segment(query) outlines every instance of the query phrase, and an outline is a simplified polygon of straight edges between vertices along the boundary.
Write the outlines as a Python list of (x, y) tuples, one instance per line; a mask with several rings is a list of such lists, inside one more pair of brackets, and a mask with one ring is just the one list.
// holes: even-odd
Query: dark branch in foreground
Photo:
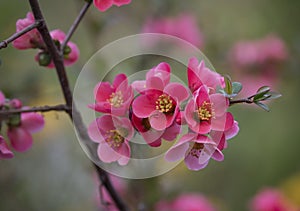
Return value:
[(41, 25), (42, 22), (39, 20), (36, 21), (36, 22), (32, 24), (20, 31), (14, 34), (5, 40), (1, 42), (0, 43), (0, 49), (5, 48), (9, 45), (8, 44), (12, 42), (23, 35), (32, 30), (36, 28)]
[[(97, 145), (91, 141), (87, 133), (87, 130), (84, 125), (80, 114), (77, 110), (75, 105), (73, 103), (73, 97), (70, 88), (66, 71), (64, 66), (63, 59), (59, 51), (56, 47), (50, 35), (45, 21), (39, 6), (38, 0), (29, 0), (32, 11), (36, 20), (40, 20), (44, 22), (38, 28), (39, 31), (53, 60), (61, 87), (66, 103), (68, 107), (72, 108), (68, 113), (70, 117), (73, 121), (75, 127), (76, 127), (78, 134), (80, 138), (85, 144), (85, 146), (89, 152), (91, 154), (95, 156), (97, 152), (96, 153)], [(112, 185), (108, 175), (105, 171), (101, 169), (95, 164), (99, 178), (104, 186), (105, 186), (107, 190), (114, 202), (116, 206), (121, 211), (128, 211), (126, 206), (117, 193)]]

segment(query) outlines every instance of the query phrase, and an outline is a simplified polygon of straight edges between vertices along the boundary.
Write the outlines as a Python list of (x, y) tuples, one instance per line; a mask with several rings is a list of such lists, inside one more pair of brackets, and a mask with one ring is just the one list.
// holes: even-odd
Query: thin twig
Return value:
[(246, 98), (246, 99), (230, 100), (230, 106), (236, 104), (244, 103), (251, 104), (254, 102), (250, 99)]
[(51, 106), (45, 105), (47, 106), (41, 106), (26, 108), (19, 109), (5, 110), (0, 110), (0, 116), (8, 116), (14, 114), (22, 113), (37, 112), (43, 112), (58, 111), (62, 111), (67, 112), (72, 109), (66, 105), (61, 104), (59, 105)]
[(5, 48), (9, 45), (8, 44), (12, 42), (23, 35), (32, 30), (36, 28), (41, 25), (42, 22), (40, 20), (36, 20), (34, 23), (28, 26), (20, 31), (15, 33), (11, 36), (5, 40), (4, 39), (1, 43), (0, 41), (0, 49)]
[[(73, 121), (74, 125), (76, 128), (79, 136), (81, 140), (85, 142), (85, 146), (89, 152), (95, 156), (97, 147), (96, 144), (91, 141), (87, 133), (87, 130), (84, 124), (81, 116), (76, 107), (73, 103), (73, 97), (70, 88), (66, 72), (63, 61), (63, 59), (50, 36), (47, 26), (39, 6), (38, 0), (29, 0), (32, 11), (36, 20), (43, 20), (43, 24), (38, 27), (38, 29), (45, 43), (49, 53), (53, 60), (59, 80), (61, 87), (67, 106), (73, 108), (68, 113), (70, 117)], [(98, 174), (100, 180), (107, 190), (116, 205), (120, 211), (127, 211), (127, 207), (121, 199), (115, 190), (106, 172), (100, 168), (95, 164), (94, 165)]]
[(60, 49), (62, 56), (63, 54), (63, 52), (65, 47), (71, 38), (73, 34), (77, 28), (79, 24), (88, 10), (92, 2), (93, 1), (87, 1), (82, 8), (79, 14), (70, 28), (61, 46), (61, 49)]

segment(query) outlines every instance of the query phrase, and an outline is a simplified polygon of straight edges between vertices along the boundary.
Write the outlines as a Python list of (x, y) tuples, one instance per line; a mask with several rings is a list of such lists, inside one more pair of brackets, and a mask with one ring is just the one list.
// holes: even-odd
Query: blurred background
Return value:
[[(204, 196), (216, 210), (225, 211), (248, 210), (254, 196), (266, 187), (271, 187), (279, 191), (285, 199), (295, 206), (300, 207), (300, 167), (299, 162), (300, 134), (298, 121), (300, 102), (299, 94), (300, 86), (300, 39), (299, 14), (300, 2), (295, 0), (286, 1), (274, 0), (229, 0), (191, 1), (167, 0), (132, 0), (131, 4), (119, 8), (114, 7), (103, 13), (99, 12), (93, 5), (72, 39), (80, 49), (80, 58), (75, 65), (67, 68), (71, 85), (75, 84), (76, 79), (83, 66), (94, 53), (106, 44), (125, 36), (143, 32), (154, 32), (167, 33), (186, 39), (201, 49), (219, 73), (231, 75), (233, 81), (242, 81), (249, 90), (255, 90), (262, 83), (281, 93), (283, 97), (269, 104), (272, 111), (268, 113), (253, 106), (235, 105), (230, 109), (239, 123), (240, 129), (239, 135), (229, 142), (229, 147), (224, 151), (225, 159), (222, 163), (211, 161), (206, 169), (196, 172), (188, 171), (183, 163), (166, 174), (152, 179), (138, 180), (121, 180), (128, 187), (122, 188), (126, 200), (135, 211), (139, 207), (143, 210), (154, 210), (160, 200), (172, 201), (181, 194), (195, 193)], [(8, 160), (0, 160), (0, 210), (102, 210), (97, 201), (97, 181), (91, 163), (79, 145), (71, 123), (65, 114), (53, 112), (45, 114), (46, 125), (43, 131), (35, 135), (33, 148), (25, 153), (15, 153), (15, 158)], [(20, 98), (25, 105), (52, 105), (62, 103), (63, 99), (54, 70), (38, 66), (34, 60), (35, 50), (16, 50), (11, 45), (7, 48), (0, 50), (0, 90), (9, 98)], [(39, 0), (50, 30), (60, 28), (66, 33), (84, 2), (76, 0), (65, 0), (63, 4), (57, 0), (49, 1)], [(30, 9), (27, 1), (0, 1), (0, 40), (4, 40), (15, 32), (15, 24), (18, 19), (23, 18)], [(137, 66), (134, 61), (125, 64), (129, 72)], [(141, 68), (148, 69), (154, 66), (152, 62), (144, 62)], [(164, 58), (154, 58), (158, 64)], [(118, 72), (127, 72), (120, 68)]]

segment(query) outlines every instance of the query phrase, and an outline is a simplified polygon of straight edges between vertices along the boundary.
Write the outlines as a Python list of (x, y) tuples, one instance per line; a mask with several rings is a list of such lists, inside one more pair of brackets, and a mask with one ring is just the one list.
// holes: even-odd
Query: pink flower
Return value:
[(254, 198), (251, 203), (251, 211), (294, 211), (297, 209), (294, 209), (293, 205), (288, 202), (286, 198), (282, 195), (282, 193), (277, 190), (269, 188), (267, 188), (258, 193)]
[(172, 125), (164, 130), (156, 130), (152, 128), (151, 127), (150, 123), (148, 118), (140, 118), (136, 117), (133, 113), (131, 120), (133, 124), (136, 129), (141, 135), (147, 143), (148, 144), (153, 147), (158, 147), (161, 145), (162, 139), (168, 141), (174, 141), (179, 133), (180, 133), (180, 125), (174, 122)]
[(189, 60), (187, 73), (188, 75), (188, 84), (190, 89), (192, 93), (198, 89), (203, 85), (206, 85), (210, 90), (210, 92), (215, 92), (217, 87), (219, 86), (223, 88), (225, 87), (224, 80), (224, 78), (219, 74), (218, 73), (211, 70), (205, 66), (205, 63), (203, 59), (199, 64), (198, 59), (194, 57)]
[(194, 16), (193, 16), (189, 14), (182, 14), (178, 16), (170, 18), (150, 19), (146, 22), (144, 26), (142, 31), (145, 33), (158, 33), (172, 35), (187, 41), (194, 45), (198, 47), (203, 47), (203, 36), (199, 29), (197, 22)]
[(22, 113), (21, 116), (20, 124), (18, 125), (10, 125), (8, 129), (7, 134), (12, 146), (16, 151), (21, 152), (27, 151), (32, 145), (33, 140), (32, 139), (32, 134), (37, 132), (41, 130), (44, 126), (44, 119), (42, 115), (37, 113), (32, 112), (30, 113)]
[(180, 138), (177, 144), (176, 144), (169, 149), (165, 155), (165, 159), (170, 162), (174, 162), (184, 158), (185, 164), (187, 165), (188, 169), (197, 171), (206, 167), (211, 157), (218, 161), (222, 161), (224, 157), (221, 151), (224, 145), (225, 141), (225, 135), (222, 133), (215, 133), (211, 134), (211, 137), (193, 133), (189, 133)]
[(158, 130), (164, 130), (173, 124), (179, 110), (179, 104), (188, 98), (189, 94), (187, 89), (182, 85), (178, 83), (170, 83), (165, 86), (164, 81), (157, 77), (150, 77), (146, 82), (147, 90), (143, 94), (139, 96), (133, 101), (132, 106), (133, 113), (139, 118), (148, 118), (151, 128)]
[(283, 41), (278, 37), (274, 35), (270, 35), (266, 37), (258, 40), (248, 41), (243, 41), (236, 43), (230, 52), (230, 59), (232, 64), (240, 68), (248, 67), (259, 65), (263, 65), (270, 62), (281, 62), (287, 59), (288, 53), (285, 45)]
[(208, 91), (210, 90), (205, 86), (201, 86), (194, 94), (192, 99), (190, 99), (185, 108), (185, 118), (188, 125), (190, 129), (197, 133), (204, 134), (208, 134), (211, 130), (222, 131), (226, 131), (232, 127), (234, 119), (231, 113), (226, 112), (229, 105), (228, 99), (221, 94), (213, 94), (209, 95)]
[(146, 82), (150, 80), (150, 78), (156, 77), (162, 80), (164, 86), (165, 86), (170, 82), (170, 78), (171, 68), (169, 64), (165, 62), (162, 62), (147, 72), (146, 76), (146, 80), (139, 81), (135, 81), (132, 83), (132, 87), (137, 91), (141, 93), (146, 90), (148, 89)]
[(14, 155), (10, 150), (7, 145), (3, 137), (0, 134), (0, 159), (10, 159), (14, 157)]
[(97, 8), (99, 10), (102, 12), (106, 11), (108, 9), (112, 6), (115, 5), (119, 7), (120, 6), (125, 5), (131, 3), (131, 0), (94, 0), (94, 4)]
[(133, 136), (134, 130), (129, 119), (125, 118), (120, 118), (115, 116), (109, 115), (103, 115), (95, 120), (90, 124), (88, 129), (88, 133), (90, 137), (94, 142), (99, 143), (98, 150), (98, 156), (100, 160), (106, 163), (110, 163), (116, 161), (121, 165), (125, 165), (129, 162), (130, 156), (130, 147), (128, 142)]
[[(80, 52), (76, 44), (70, 41), (69, 41), (66, 46), (64, 50), (64, 64), (67, 66), (69, 66), (73, 64), (78, 60)], [(64, 32), (58, 29), (51, 31), (50, 34), (56, 45), (59, 45), (56, 47), (60, 47), (60, 46), (63, 42), (66, 36)], [(42, 54), (43, 55), (49, 56), (48, 54), (43, 51), (41, 51), (35, 56), (36, 61), (39, 61)], [(50, 63), (42, 66), (46, 66), (49, 68), (53, 68), (55, 67), (53, 61), (51, 61), (51, 57), (49, 61)]]
[(203, 195), (195, 193), (189, 193), (187, 194), (183, 194), (177, 197), (177, 198), (170, 202), (161, 201), (155, 206), (155, 210), (158, 211), (215, 211), (215, 209), (212, 205)]
[(96, 85), (94, 91), (94, 95), (96, 102), (95, 104), (88, 106), (98, 112), (111, 113), (114, 115), (120, 116), (124, 115), (128, 112), (129, 108), (130, 105), (133, 98), (133, 92), (132, 88), (128, 83), (128, 82), (127, 78), (125, 74), (118, 74), (111, 85), (109, 82), (101, 82)]
[(5, 98), (4, 94), (0, 91), (0, 108), (5, 102)]
[[(20, 37), (17, 39), (12, 42), (14, 43), (12, 43), (15, 48), (23, 50), (24, 49), (35, 48), (39, 48), (44, 45), (44, 43), (40, 34), (37, 29), (33, 29)], [(35, 22), (35, 20), (33, 14), (30, 12), (28, 12), (26, 18), (22, 19), (19, 19), (16, 23), (16, 32), (18, 32), (22, 30)]]

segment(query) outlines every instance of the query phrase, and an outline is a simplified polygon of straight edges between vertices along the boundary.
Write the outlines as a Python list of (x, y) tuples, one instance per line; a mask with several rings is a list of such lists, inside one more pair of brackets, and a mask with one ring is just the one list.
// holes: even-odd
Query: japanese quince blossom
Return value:
[[(224, 78), (219, 74), (206, 67), (204, 61), (198, 61), (195, 57), (189, 60), (187, 72), (189, 89), (180, 83), (175, 82), (171, 82), (171, 68), (169, 64), (165, 62), (160, 63), (149, 70), (146, 74), (145, 80), (135, 81), (129, 85), (126, 74), (118, 74), (111, 85), (109, 82), (99, 82), (94, 89), (94, 97), (96, 102), (88, 107), (103, 114), (90, 124), (88, 130), (90, 138), (99, 144), (98, 149), (98, 156), (101, 161), (108, 163), (118, 161), (120, 165), (125, 165), (129, 162), (130, 156), (130, 147), (129, 142), (133, 137), (134, 130), (140, 135), (150, 147), (157, 147), (161, 146), (163, 140), (168, 141), (175, 141), (180, 133), (183, 126), (187, 124), (188, 130), (187, 134), (182, 135), (174, 146), (169, 149), (164, 158), (168, 161), (173, 162), (184, 158), (187, 167), (192, 170), (199, 170), (207, 166), (208, 162), (212, 158), (218, 161), (222, 161), (224, 157), (222, 152), (227, 146), (227, 141), (237, 135), (239, 131), (238, 123), (227, 110), (229, 106), (229, 100), (225, 95), (216, 92), (218, 87), (224, 88)], [(134, 97), (133, 90), (137, 91), (137, 96)], [(181, 109), (186, 100), (187, 104)]]
[[(76, 44), (70, 41), (69, 41), (63, 51), (63, 55), (64, 63), (66, 66), (69, 66), (73, 64), (78, 60), (80, 52)], [(64, 32), (58, 29), (51, 31), (50, 34), (56, 45), (59, 49), (66, 36)], [(35, 59), (40, 62), (43, 56), (50, 56), (43, 50), (42, 50), (36, 55)], [(53, 68), (55, 67), (53, 62), (50, 57), (49, 62), (45, 61), (47, 62), (42, 66), (47, 66), (49, 68)]]
[(199, 63), (198, 59), (194, 57), (193, 57), (189, 60), (188, 64), (188, 68), (187, 72), (188, 78), (188, 85), (192, 93), (193, 93), (197, 90), (202, 86), (205, 85), (209, 88), (209, 92), (212, 93), (216, 92), (216, 89), (219, 85), (219, 87), (224, 88), (225, 87), (224, 78), (219, 74), (218, 73), (211, 70), (207, 67), (206, 66), (204, 60), (203, 60)]
[(8, 127), (7, 135), (9, 139), (14, 150), (19, 151), (17, 152), (22, 152), (26, 151), (31, 148), (33, 140), (32, 138), (32, 134), (37, 132), (43, 129), (45, 122), (44, 124), (44, 119), (42, 115), (37, 113), (31, 112), (27, 113), (22, 113), (21, 116), (19, 124), (15, 125), (9, 124)]
[(202, 169), (206, 167), (211, 157), (218, 161), (223, 161), (224, 157), (221, 151), (224, 149), (225, 141), (225, 135), (219, 132), (217, 133), (213, 133), (209, 136), (201, 135), (202, 134), (189, 133), (182, 136), (178, 142), (168, 150), (165, 156), (166, 160), (172, 162), (178, 161), (183, 158), (185, 163), (190, 170), (198, 170)]
[(214, 211), (216, 210), (210, 202), (203, 195), (195, 193), (187, 193), (179, 196), (173, 200), (169, 202), (167, 201), (161, 201), (156, 204), (155, 209), (157, 211)]
[(165, 87), (170, 81), (170, 78), (171, 68), (169, 64), (165, 62), (161, 62), (163, 63), (160, 63), (156, 66), (149, 70), (146, 74), (146, 80), (136, 81), (133, 82), (132, 85), (133, 88), (140, 93), (143, 93), (143, 91), (147, 90), (147, 85), (146, 81), (150, 81), (151, 79), (151, 78), (155, 77), (159, 78), (162, 82)]
[(0, 159), (9, 159), (14, 157), (14, 155), (9, 148), (6, 143), (3, 137), (0, 134)]
[[(167, 128), (172, 125), (179, 111), (179, 106), (183, 101), (187, 99), (189, 95), (188, 90), (184, 86), (179, 83), (174, 82), (168, 83), (169, 81), (168, 74), (159, 74), (167, 71), (160, 71), (159, 69), (156, 73), (152, 74), (153, 70), (150, 70), (151, 76), (146, 77), (145, 88), (141, 94), (141, 95), (135, 98), (132, 104), (132, 108), (133, 114), (139, 118), (148, 118), (149, 123), (152, 129), (161, 131)], [(155, 67), (154, 70), (157, 70)]]
[(265, 188), (257, 194), (251, 202), (250, 206), (250, 210), (253, 211), (295, 211), (297, 210), (294, 205), (289, 202), (280, 191), (272, 188)]
[[(37, 29), (33, 29), (20, 37), (18, 39), (14, 40), (12, 44), (13, 44), (14, 47), (21, 50), (25, 49), (36, 48), (40, 48), (44, 46), (44, 43), (40, 34)], [(16, 32), (18, 32), (29, 26), (35, 22), (35, 20), (33, 14), (30, 12), (28, 12), (26, 18), (22, 19), (19, 19), (16, 23)]]
[(202, 134), (207, 134), (212, 130), (221, 131), (225, 131), (230, 129), (233, 125), (234, 120), (232, 114), (226, 111), (229, 106), (229, 102), (227, 98), (223, 95), (217, 93), (209, 95), (209, 89), (207, 86), (203, 85), (195, 92), (193, 96), (187, 104), (185, 110), (185, 119), (190, 129), (197, 133)]
[(109, 82), (101, 82), (96, 85), (94, 89), (94, 96), (96, 101), (95, 104), (90, 105), (88, 106), (98, 112), (108, 113), (112, 113), (114, 115), (120, 116), (124, 115), (128, 112), (129, 108), (130, 105), (133, 98), (133, 91), (132, 87), (128, 83), (127, 76), (124, 74), (118, 74), (111, 85)]
[(131, 3), (131, 0), (94, 0), (94, 4), (96, 7), (96, 8), (102, 12), (106, 11), (108, 9), (114, 5), (119, 6), (125, 5)]
[(100, 160), (106, 163), (110, 163), (116, 161), (121, 165), (126, 165), (129, 161), (131, 152), (130, 150), (129, 141), (133, 136), (134, 130), (129, 119), (122, 117), (118, 117), (106, 114), (98, 118), (89, 125), (88, 129), (88, 133), (90, 137), (94, 142), (99, 143), (98, 150), (98, 156)]

